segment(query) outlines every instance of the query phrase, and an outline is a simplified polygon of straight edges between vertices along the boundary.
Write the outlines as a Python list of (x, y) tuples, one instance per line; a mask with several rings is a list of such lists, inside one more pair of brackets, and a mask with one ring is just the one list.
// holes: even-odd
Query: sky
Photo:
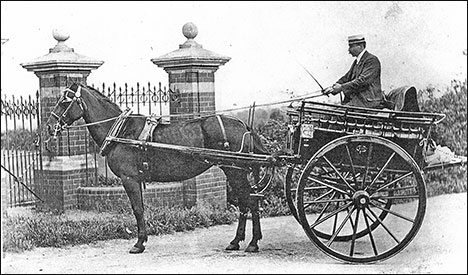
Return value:
[(194, 39), (206, 49), (232, 58), (229, 62), (219, 68), (215, 75), (216, 108), (220, 110), (253, 104), (263, 104), (287, 99), (293, 94), (298, 96), (319, 91), (319, 87), (304, 69), (304, 67), (325, 87), (330, 86), (350, 68), (353, 59), (348, 53), (347, 36), (355, 34), (365, 34), (368, 51), (379, 57), (382, 65), (382, 86), (385, 90), (411, 84), (420, 90), (428, 86), (447, 87), (452, 79), (466, 80), (467, 76), (467, 2), (373, 2), (280, 2), (205, 2), (201, 1), (185, 2), (131, 2), (119, 1), (103, 2), (35, 1), (31, 2), (13, 1), (1, 1), (1, 38), (9, 40), (2, 45), (1, 68), (1, 81), (2, 99), (6, 94), (28, 95), (37, 91), (39, 83), (37, 77), (23, 68), (19, 64), (29, 62), (45, 54), (57, 44), (52, 35), (52, 30), (56, 28), (64, 30), (71, 36), (65, 43), (77, 53), (105, 62), (100, 68), (92, 72), (88, 78), (88, 84), (102, 85), (102, 83), (135, 86), (136, 82), (168, 85), (168, 77), (165, 71), (153, 64), (150, 60), (175, 50), (186, 40), (182, 33), (182, 25), (191, 21), (198, 27), (198, 36)]

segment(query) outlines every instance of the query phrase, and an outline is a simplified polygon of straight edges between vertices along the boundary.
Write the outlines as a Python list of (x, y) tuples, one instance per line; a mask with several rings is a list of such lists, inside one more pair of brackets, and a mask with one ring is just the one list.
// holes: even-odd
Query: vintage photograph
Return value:
[(1, 1), (1, 274), (180, 274), (263, 274), (276, 273), (327, 274), (410, 273), (467, 274), (467, 1), (316, 1), (312, 2), (296, 1)]

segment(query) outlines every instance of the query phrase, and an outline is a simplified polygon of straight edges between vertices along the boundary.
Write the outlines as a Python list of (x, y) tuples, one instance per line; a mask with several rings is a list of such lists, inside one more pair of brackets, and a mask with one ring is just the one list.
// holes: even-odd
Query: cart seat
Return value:
[(386, 101), (387, 105), (391, 110), (400, 111), (417, 112), (421, 112), (418, 104), (416, 87), (412, 86), (404, 86), (392, 90), (387, 94), (385, 96)]

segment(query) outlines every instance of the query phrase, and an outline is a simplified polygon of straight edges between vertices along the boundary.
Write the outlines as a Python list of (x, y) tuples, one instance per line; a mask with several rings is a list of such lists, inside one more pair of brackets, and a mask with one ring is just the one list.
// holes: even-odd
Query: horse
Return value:
[[(111, 142), (103, 154), (107, 157), (108, 165), (114, 174), (120, 178), (129, 200), (136, 220), (138, 231), (138, 239), (134, 246), (130, 249), (129, 253), (142, 253), (145, 249), (144, 243), (148, 241), (144, 214), (142, 187), (143, 182), (169, 182), (186, 180), (199, 175), (214, 165), (197, 159), (193, 156), (174, 150), (159, 150), (153, 147), (146, 148), (147, 163), (142, 163), (142, 147), (116, 142)], [(221, 150), (237, 151), (242, 150), (260, 154), (268, 154), (257, 134), (251, 133), (254, 142), (245, 142), (243, 137), (246, 132), (250, 132), (250, 128), (241, 120), (230, 116), (213, 114), (173, 123), (157, 125), (151, 137), (153, 141), (160, 143)], [(94, 142), (101, 147), (114, 123), (115, 118), (123, 113), (119, 106), (95, 89), (86, 85), (74, 83), (63, 91), (46, 123), (49, 135), (55, 138), (60, 134), (61, 130), (69, 126), (82, 117)], [(250, 173), (258, 175), (259, 166), (251, 163), (249, 167), (227, 166), (219, 166), (224, 172), (228, 186), (238, 205), (239, 213), (237, 230), (234, 238), (225, 249), (230, 250), (240, 250), (239, 242), (244, 241), (248, 211), (250, 210), (252, 219), (252, 238), (245, 251), (250, 253), (259, 251), (258, 241), (262, 239), (258, 201), (255, 196), (251, 196), (252, 188), (248, 179)], [(132, 115), (127, 118), (119, 134), (120, 137), (135, 140), (143, 130), (146, 122), (146, 117), (142, 115)], [(147, 172), (141, 173), (146, 168)]]

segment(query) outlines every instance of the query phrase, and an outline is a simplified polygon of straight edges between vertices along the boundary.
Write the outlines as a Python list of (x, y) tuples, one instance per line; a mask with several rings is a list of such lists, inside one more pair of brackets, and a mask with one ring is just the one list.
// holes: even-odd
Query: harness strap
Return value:
[(217, 118), (220, 125), (221, 130), (223, 135), (223, 145), (226, 150), (228, 150), (230, 149), (230, 145), (227, 139), (226, 131), (222, 120), (220, 115), (216, 115)]
[(162, 118), (158, 116), (154, 115), (152, 115), (146, 119), (144, 127), (140, 133), (138, 137), (138, 140), (148, 141), (152, 141), (152, 139), (153, 133), (155, 129), (159, 124)]
[(105, 150), (111, 142), (112, 137), (118, 137), (118, 136), (120, 132), (123, 127), (122, 127), (131, 113), (132, 111), (129, 107), (128, 109), (121, 113), (110, 129), (106, 136), (106, 138), (103, 143), (100, 149), (100, 153), (103, 157), (107, 152)]
[[(162, 118), (154, 114), (150, 115), (152, 116), (146, 118), (144, 126), (137, 139), (146, 142), (144, 143), (153, 141), (153, 134), (156, 128), (160, 123)], [(150, 160), (150, 153), (146, 145), (143, 145), (139, 147), (143, 151), (140, 155), (139, 163), (141, 163), (141, 168), (139, 171), (142, 175), (144, 179), (142, 182), (142, 187), (146, 190), (146, 182), (151, 181)]]

